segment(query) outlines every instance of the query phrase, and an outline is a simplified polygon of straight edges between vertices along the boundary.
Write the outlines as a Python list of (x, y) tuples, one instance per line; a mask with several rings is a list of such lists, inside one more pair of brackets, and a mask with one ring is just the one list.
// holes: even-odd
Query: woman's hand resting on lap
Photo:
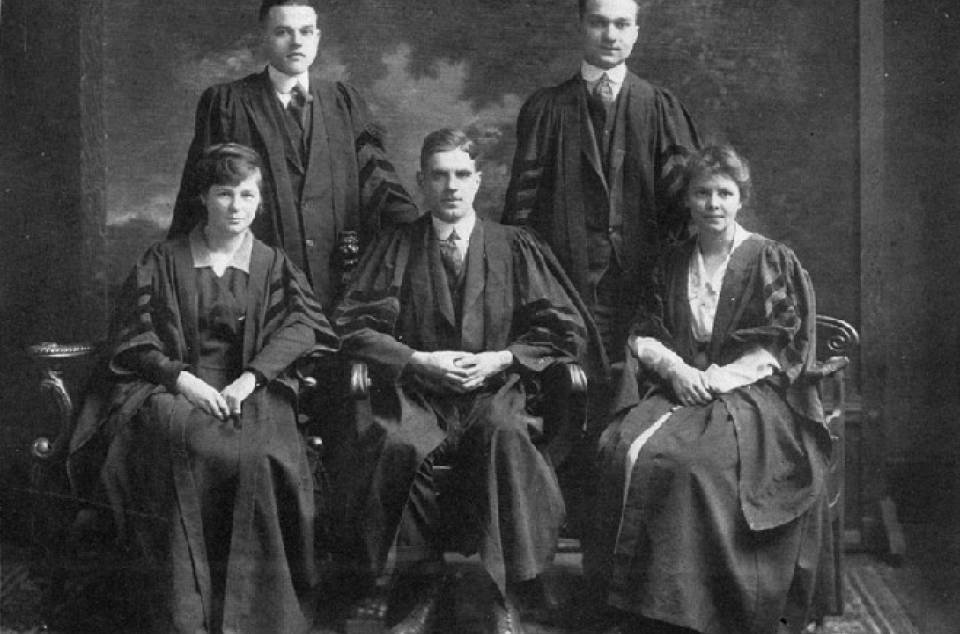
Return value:
[(221, 392), (189, 372), (181, 371), (177, 379), (176, 386), (177, 392), (185, 397), (191, 404), (205, 412), (221, 420), (234, 416), (240, 416), (242, 402), (252, 394), (256, 387), (256, 376), (250, 372), (244, 372)]
[(713, 395), (702, 371), (683, 363), (673, 369), (671, 380), (672, 386), (681, 404), (685, 406), (706, 404), (713, 400)]
[(222, 420), (226, 419), (230, 414), (226, 399), (212, 386), (187, 371), (181, 371), (177, 379), (176, 386), (177, 392), (185, 397), (192, 405), (205, 412)]
[(246, 398), (252, 394), (256, 387), (256, 376), (251, 372), (245, 371), (219, 394), (225, 399), (229, 414), (238, 417), (241, 413), (241, 405)]

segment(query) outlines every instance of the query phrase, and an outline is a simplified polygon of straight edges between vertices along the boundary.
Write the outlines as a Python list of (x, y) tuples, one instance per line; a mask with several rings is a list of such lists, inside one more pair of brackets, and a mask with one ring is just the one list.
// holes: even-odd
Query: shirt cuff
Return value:
[(643, 365), (665, 379), (671, 379), (677, 367), (684, 365), (682, 358), (676, 353), (668, 348), (660, 341), (651, 337), (637, 337), (635, 341), (637, 356)]

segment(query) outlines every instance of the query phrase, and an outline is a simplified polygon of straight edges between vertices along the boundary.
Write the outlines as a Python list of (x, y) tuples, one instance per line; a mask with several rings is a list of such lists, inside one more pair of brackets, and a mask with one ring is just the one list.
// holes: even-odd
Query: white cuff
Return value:
[(684, 365), (683, 359), (657, 339), (649, 337), (638, 337), (636, 341), (638, 358), (644, 366), (652, 370), (665, 379), (670, 379), (676, 367)]
[(723, 393), (729, 392), (739, 387), (751, 384), (771, 375), (781, 368), (775, 356), (768, 350), (762, 347), (757, 347), (750, 350), (731, 363), (723, 366), (712, 365), (705, 370), (705, 377), (708, 384), (713, 390)]

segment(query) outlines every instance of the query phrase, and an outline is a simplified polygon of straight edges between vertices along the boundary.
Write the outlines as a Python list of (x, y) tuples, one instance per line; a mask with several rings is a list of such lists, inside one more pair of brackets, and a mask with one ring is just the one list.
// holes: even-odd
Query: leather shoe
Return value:
[(562, 622), (561, 603), (549, 584), (545, 583), (540, 576), (533, 579), (510, 585), (508, 592), (514, 604), (523, 618), (545, 625), (558, 625)]
[(502, 598), (498, 598), (493, 601), (493, 608), (490, 621), (490, 634), (523, 634), (524, 630), (522, 626), (519, 612), (509, 599)]
[(426, 634), (432, 632), (448, 632), (451, 618), (452, 608), (447, 590), (449, 585), (442, 574), (438, 579), (429, 583), (418, 600), (410, 611), (398, 622), (389, 629), (389, 634)]
[(351, 606), (348, 614), (344, 621), (344, 630), (346, 634), (383, 634), (385, 630), (385, 625), (388, 606), (384, 593), (379, 591), (365, 596)]

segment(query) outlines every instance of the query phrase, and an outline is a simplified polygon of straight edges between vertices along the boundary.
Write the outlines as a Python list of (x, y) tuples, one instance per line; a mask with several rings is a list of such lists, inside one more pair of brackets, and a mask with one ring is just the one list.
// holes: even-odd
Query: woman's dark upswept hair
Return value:
[(216, 185), (227, 185), (234, 186), (255, 174), (258, 176), (258, 186), (262, 180), (263, 162), (259, 154), (254, 150), (244, 145), (233, 143), (225, 143), (207, 147), (204, 151), (196, 166), (195, 182), (199, 192), (205, 194), (210, 187)]
[(690, 155), (686, 162), (681, 183), (681, 190), (685, 196), (694, 179), (702, 175), (723, 175), (736, 183), (740, 191), (741, 201), (745, 207), (752, 198), (752, 184), (749, 165), (746, 160), (730, 145), (712, 145), (704, 148)]

